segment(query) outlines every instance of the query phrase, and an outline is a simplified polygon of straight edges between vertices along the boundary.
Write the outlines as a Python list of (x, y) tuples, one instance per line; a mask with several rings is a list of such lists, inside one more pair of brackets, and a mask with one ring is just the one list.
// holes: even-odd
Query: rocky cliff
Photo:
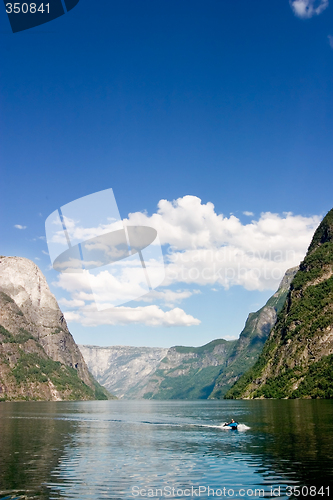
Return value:
[(305, 258), (291, 284), (286, 302), (257, 362), (252, 369), (245, 373), (227, 394), (228, 398), (273, 398), (316, 397), (333, 398), (333, 209), (325, 217), (316, 231)]
[(119, 397), (134, 399), (142, 398), (151, 399), (194, 399), (221, 398), (239, 377), (251, 366), (255, 363), (283, 305), (288, 292), (290, 283), (298, 268), (288, 270), (282, 281), (278, 290), (260, 310), (249, 315), (245, 327), (238, 340), (232, 341), (218, 339), (200, 347), (191, 347), (177, 346), (166, 349), (157, 348), (116, 346), (110, 347), (80, 346), (81, 351), (90, 370), (100, 383)]
[(50, 400), (107, 398), (107, 393), (91, 376), (84, 360), (67, 327), (66, 322), (54, 296), (50, 291), (45, 278), (37, 266), (31, 260), (15, 257), (0, 257), (0, 398), (5, 399), (45, 399)]
[(119, 398), (137, 398), (146, 384), (149, 377), (154, 371), (166, 354), (168, 350), (167, 348), (156, 348), (142, 347), (122, 346), (102, 347), (87, 345), (80, 345), (79, 347), (88, 366), (94, 377), (105, 387)]
[(240, 376), (256, 362), (271, 331), (277, 320), (277, 316), (283, 307), (292, 281), (296, 274), (298, 267), (287, 270), (276, 293), (274, 293), (263, 307), (254, 313), (250, 313), (245, 324), (245, 326), (227, 361), (227, 365), (221, 374), (217, 379), (210, 398), (220, 398), (224, 396), (228, 390), (240, 377)]

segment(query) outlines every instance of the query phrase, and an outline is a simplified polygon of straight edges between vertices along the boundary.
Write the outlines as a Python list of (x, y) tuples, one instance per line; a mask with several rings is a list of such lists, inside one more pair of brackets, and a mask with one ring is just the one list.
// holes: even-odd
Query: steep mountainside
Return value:
[(228, 341), (221, 339), (215, 340), (201, 347), (191, 347), (177, 346), (166, 349), (157, 348), (116, 346), (110, 347), (80, 346), (81, 351), (90, 370), (100, 383), (119, 397), (134, 399), (142, 398), (151, 399), (196, 399), (221, 398), (238, 378), (251, 366), (255, 363), (259, 355), (272, 327), (276, 321), (277, 314), (283, 306), (291, 281), (295, 274), (297, 267), (287, 271), (278, 290), (269, 300), (265, 306), (255, 313), (250, 314), (239, 339), (234, 341)]
[(44, 276), (36, 265), (27, 259), (14, 257), (0, 257), (0, 398), (5, 399), (44, 399), (51, 400), (74, 399), (107, 399), (107, 392), (92, 377), (77, 346), (68, 330), (66, 322), (59, 308), (55, 298), (50, 291)]
[(316, 231), (305, 258), (292, 282), (286, 302), (278, 318), (278, 322), (272, 331), (260, 357), (254, 367), (244, 374), (231, 390), (226, 395), (230, 398), (247, 398), (264, 397), (269, 398), (302, 397), (313, 397), (333, 398), (333, 209), (325, 217)]
[(144, 398), (155, 399), (204, 399), (208, 398), (217, 399), (222, 398), (235, 381), (250, 367), (255, 363), (272, 328), (276, 322), (277, 314), (281, 309), (285, 301), (291, 281), (296, 273), (297, 267), (287, 271), (277, 291), (268, 301), (265, 306), (255, 313), (250, 314), (238, 340), (230, 341), (219, 339), (201, 347), (196, 348), (176, 346), (169, 349), (166, 356), (162, 361), (155, 372), (151, 376), (145, 388), (145, 392), (141, 393)]
[(148, 399), (207, 399), (211, 393), (214, 387), (216, 379), (226, 365), (229, 356), (234, 346), (237, 341), (227, 341), (222, 339), (218, 339), (200, 347), (191, 347), (177, 346), (170, 348), (155, 372), (151, 376), (143, 391), (138, 395)]
[(131, 398), (131, 394), (135, 399), (138, 394), (145, 385), (149, 377), (166, 354), (168, 350), (167, 348), (134, 347), (122, 346), (102, 347), (86, 345), (80, 345), (79, 347), (84, 358), (91, 372), (100, 383), (119, 398)]
[(256, 362), (268, 337), (270, 332), (277, 320), (277, 316), (284, 304), (289, 290), (290, 285), (299, 267), (297, 267), (287, 270), (276, 293), (272, 296), (262, 308), (255, 313), (250, 313), (247, 320), (244, 328), (240, 335), (239, 339), (229, 357), (226, 367), (216, 381), (215, 386), (210, 398), (219, 398), (223, 397), (229, 388), (238, 380), (240, 376)]

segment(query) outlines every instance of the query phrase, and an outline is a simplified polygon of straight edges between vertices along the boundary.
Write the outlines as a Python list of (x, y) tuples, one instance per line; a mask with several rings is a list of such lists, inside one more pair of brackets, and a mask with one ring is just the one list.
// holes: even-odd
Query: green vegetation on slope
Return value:
[(307, 396), (313, 398), (324, 398), (326, 399), (333, 398), (333, 355), (323, 357), (320, 361), (319, 361), (312, 364), (298, 388), (298, 389), (293, 392), (292, 396), (296, 398)]
[[(297, 268), (288, 270), (279, 289), (273, 296), (269, 298), (266, 304), (258, 311), (249, 315), (244, 328), (240, 335), (239, 341), (236, 344), (231, 354), (226, 367), (217, 378), (215, 387), (210, 398), (222, 399), (234, 384), (249, 368), (255, 364), (260, 354), (274, 324), (276, 316), (280, 313), (285, 303), (290, 283), (296, 273)], [(276, 314), (272, 314), (274, 309)]]
[[(151, 393), (146, 393), (144, 396), (145, 399), (156, 399), (160, 400), (179, 399), (207, 399), (214, 387), (215, 381), (221, 370), (221, 366), (210, 366), (191, 370), (185, 375), (180, 375), (173, 377), (169, 375), (173, 372), (169, 371), (160, 384), (158, 393), (154, 395)], [(183, 366), (182, 365), (176, 369), (181, 370)]]
[[(292, 398), (322, 398), (326, 399), (333, 398), (333, 355), (329, 356), (324, 356), (320, 361), (312, 363), (309, 367), (304, 367), (298, 366), (292, 369), (287, 370), (282, 375), (268, 379), (262, 387), (254, 392), (253, 398), (270, 398), (279, 399), (287, 397)], [(297, 389), (286, 390), (291, 384), (301, 380)]]
[(12, 343), (23, 344), (29, 340), (31, 339), (36, 341), (35, 337), (28, 332), (22, 328), (20, 328), (20, 333), (14, 336), (13, 334), (12, 334), (1, 325), (0, 326), (0, 334), (3, 338), (2, 343)]
[(307, 254), (291, 285), (286, 303), (278, 317), (277, 323), (265, 345), (261, 355), (255, 365), (241, 377), (226, 395), (227, 398), (258, 397), (272, 398), (299, 397), (332, 397), (332, 359), (329, 344), (333, 327), (333, 210), (331, 210), (324, 219), (315, 233)]
[(308, 250), (308, 254), (312, 253), (312, 252), (322, 244), (329, 241), (333, 241), (333, 209), (331, 209), (326, 215), (317, 229), (313, 237), (310, 245)]
[(50, 380), (58, 391), (63, 392), (70, 391), (68, 399), (72, 400), (81, 399), (94, 399), (94, 395), (93, 390), (89, 387), (79, 378), (75, 369), (64, 365), (59, 362), (54, 361), (49, 358), (45, 359), (35, 353), (25, 353), (21, 350), (21, 355), (12, 371), (18, 385), (25, 385), (29, 382), (37, 382), (44, 383)]
[(170, 349), (167, 356), (161, 362), (158, 368), (153, 374), (147, 386), (147, 390), (143, 397), (146, 399), (156, 399), (160, 400), (171, 399), (207, 399), (214, 388), (216, 380), (224, 366), (236, 341), (227, 341), (223, 339), (217, 339), (203, 346), (197, 347), (177, 346)]
[[(31, 387), (36, 387), (40, 384), (49, 384), (50, 381), (58, 392), (67, 400), (96, 399), (109, 399), (110, 395), (100, 384), (91, 377), (91, 380), (94, 385), (94, 390), (89, 387), (80, 379), (76, 370), (59, 362), (55, 361), (48, 357), (42, 347), (30, 333), (21, 328), (19, 333), (14, 335), (0, 324), (0, 344), (12, 344), (17, 345), (15, 352), (15, 363), (10, 372), (11, 376), (15, 379), (16, 387), (25, 388), (27, 395), (24, 399), (40, 399), (41, 397), (37, 391), (30, 390)], [(26, 352), (22, 347), (28, 340), (33, 340), (33, 345), (37, 352)], [(3, 353), (0, 360), (9, 368), (9, 361)], [(23, 399), (19, 395), (17, 399)], [(2, 400), (6, 399), (5, 395)]]
[(99, 384), (99, 382), (95, 380), (95, 379), (90, 373), (90, 379), (92, 383), (94, 386), (94, 398), (92, 399), (99, 400), (107, 400), (118, 399), (113, 395), (108, 392), (106, 388)]

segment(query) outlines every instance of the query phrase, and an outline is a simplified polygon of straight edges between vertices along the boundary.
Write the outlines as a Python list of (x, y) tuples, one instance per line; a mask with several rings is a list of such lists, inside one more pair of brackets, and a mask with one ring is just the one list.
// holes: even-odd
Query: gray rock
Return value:
[(146, 384), (149, 378), (166, 354), (168, 350), (167, 348), (131, 347), (127, 346), (120, 346), (102, 347), (86, 345), (78, 345), (90, 371), (100, 384), (119, 398), (137, 398)]
[(0, 257), (0, 291), (10, 297), (15, 303), (21, 312), (22, 316), (10, 313), (5, 307), (0, 310), (0, 324), (12, 333), (18, 333), (22, 327), (36, 338), (50, 358), (76, 369), (79, 376), (89, 387), (94, 388), (86, 364), (81, 353), (68, 329), (67, 324), (54, 296), (51, 292), (44, 276), (38, 267), (30, 260), (18, 257)]

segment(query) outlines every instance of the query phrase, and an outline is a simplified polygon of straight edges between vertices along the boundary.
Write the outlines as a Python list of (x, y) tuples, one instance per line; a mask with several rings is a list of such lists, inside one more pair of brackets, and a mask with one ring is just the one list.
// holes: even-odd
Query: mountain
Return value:
[(216, 379), (224, 368), (235, 344), (238, 341), (227, 341), (223, 339), (217, 339), (203, 346), (195, 347), (176, 346), (169, 349), (156, 370), (151, 376), (147, 383), (141, 396), (146, 399), (207, 399), (210, 395), (215, 385)]
[(268, 301), (265, 306), (255, 313), (250, 313), (243, 330), (238, 340), (230, 341), (219, 339), (197, 348), (178, 346), (170, 348), (165, 357), (150, 378), (145, 388), (144, 398), (155, 399), (220, 399), (240, 376), (255, 363), (272, 328), (276, 322), (277, 314), (281, 309), (286, 299), (290, 283), (296, 273), (297, 267), (287, 271), (277, 291)]
[(254, 313), (250, 313), (248, 317), (243, 330), (228, 359), (226, 367), (216, 381), (214, 389), (209, 398), (220, 398), (224, 396), (228, 390), (239, 378), (248, 369), (256, 362), (271, 331), (277, 320), (277, 316), (283, 307), (289, 290), (290, 285), (299, 267), (295, 267), (287, 270), (282, 280), (278, 289), (262, 308)]
[(287, 295), (290, 283), (298, 268), (288, 270), (282, 281), (278, 290), (268, 301), (265, 306), (255, 313), (251, 313), (247, 319), (245, 327), (238, 340), (230, 341), (218, 339), (200, 347), (193, 347), (175, 346), (168, 349), (156, 348), (115, 346), (111, 347), (79, 346), (89, 369), (100, 383), (120, 398), (137, 399), (193, 399), (222, 398), (227, 391), (233, 384), (257, 359), (267, 338)]
[(102, 347), (87, 345), (79, 345), (80, 350), (92, 374), (99, 382), (102, 385), (119, 398), (128, 398), (135, 397), (145, 385), (149, 376), (153, 373), (160, 362), (165, 356), (168, 350), (167, 348), (120, 346)]
[(333, 398), (333, 209), (325, 217), (319, 226), (314, 235), (305, 258), (291, 284), (286, 302), (257, 362), (249, 371), (245, 373), (225, 396), (229, 398)]
[(93, 378), (89, 372), (85, 362), (67, 327), (66, 322), (54, 296), (50, 291), (44, 276), (37, 266), (30, 260), (22, 258), (0, 256), (0, 399), (5, 400), (15, 400), (20, 399), (31, 400), (106, 399), (110, 396)]

